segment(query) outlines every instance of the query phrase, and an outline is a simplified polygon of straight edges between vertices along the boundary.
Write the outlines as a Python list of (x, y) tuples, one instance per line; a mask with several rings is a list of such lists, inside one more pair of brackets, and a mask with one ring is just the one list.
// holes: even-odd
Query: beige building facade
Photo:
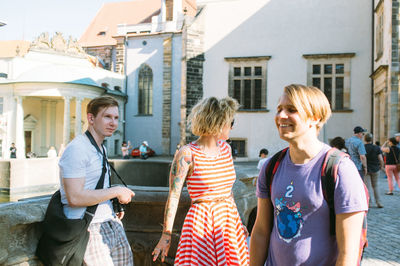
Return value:
[(15, 142), (17, 150), (17, 158), (23, 158), (32, 153), (39, 157), (46, 157), (50, 147), (55, 147), (57, 152), (78, 134), (82, 134), (87, 129), (86, 114), (86, 105), (92, 99), (98, 96), (107, 94), (115, 97), (121, 106), (120, 111), (121, 122), (117, 131), (106, 143), (109, 155), (114, 156), (120, 154), (120, 147), (123, 137), (123, 112), (126, 99), (124, 91), (125, 81), (124, 76), (97, 67), (91, 62), (93, 58), (88, 56), (76, 42), (72, 40), (67, 41), (57, 32), (51, 39), (47, 34), (43, 34), (30, 44), (30, 48), (23, 54), (19, 53), (14, 56), (0, 58), (0, 158), (10, 158), (10, 145)]
[(387, 139), (391, 137), (396, 133), (400, 131), (400, 112), (399, 95), (400, 91), (399, 74), (400, 61), (399, 54), (399, 44), (400, 38), (399, 25), (400, 21), (399, 4), (399, 0), (374, 0), (374, 47), (373, 56), (374, 60), (373, 73), (371, 77), (373, 81), (373, 108), (374, 112), (373, 123), (373, 129), (375, 140), (382, 143)]

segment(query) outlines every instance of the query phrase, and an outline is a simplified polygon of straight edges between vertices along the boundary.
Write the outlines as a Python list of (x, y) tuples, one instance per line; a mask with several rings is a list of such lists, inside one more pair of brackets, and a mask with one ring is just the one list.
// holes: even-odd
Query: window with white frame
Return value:
[(342, 54), (328, 54), (306, 55), (302, 56), (308, 60), (307, 75), (308, 84), (318, 88), (322, 90), (328, 99), (331, 105), (333, 111), (350, 110), (350, 59), (356, 54), (352, 53), (344, 53)]
[(228, 94), (239, 102), (240, 106), (240, 110), (266, 110), (267, 94), (266, 88), (267, 62), (270, 58), (270, 56), (256, 56), (254, 57), (228, 57), (224, 59), (229, 63), (229, 79)]
[(138, 82), (138, 114), (141, 115), (151, 115), (152, 113), (152, 107), (153, 79), (153, 75), (152, 70), (148, 65), (144, 64), (140, 67), (139, 71)]

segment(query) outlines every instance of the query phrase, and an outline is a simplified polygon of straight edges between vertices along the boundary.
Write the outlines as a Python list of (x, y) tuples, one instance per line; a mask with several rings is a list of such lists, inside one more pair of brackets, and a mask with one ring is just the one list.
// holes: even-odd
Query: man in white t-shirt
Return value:
[[(68, 144), (59, 161), (61, 184), (61, 200), (64, 205), (64, 212), (68, 219), (78, 219), (83, 217), (87, 206), (98, 205), (96, 212), (88, 229), (90, 235), (84, 258), (84, 265), (133, 265), (133, 255), (121, 222), (124, 212), (115, 213), (110, 200), (116, 197), (121, 204), (128, 204), (134, 195), (133, 191), (125, 187), (119, 186), (110, 187), (110, 170), (108, 165), (105, 176), (103, 189), (95, 189), (102, 173), (103, 163), (103, 156), (90, 141), (87, 135), (83, 134), (78, 136)], [(105, 137), (110, 137), (118, 127), (118, 103), (113, 97), (103, 96), (91, 100), (87, 107), (88, 130), (101, 151), (103, 151), (102, 143)]]

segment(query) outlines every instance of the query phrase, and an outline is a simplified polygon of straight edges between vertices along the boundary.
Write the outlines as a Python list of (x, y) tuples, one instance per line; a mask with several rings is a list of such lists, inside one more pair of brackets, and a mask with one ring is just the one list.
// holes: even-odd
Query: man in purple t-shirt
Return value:
[[(321, 180), (321, 168), (326, 152), (331, 148), (326, 144), (317, 155), (305, 164), (294, 164), (287, 153), (283, 159), (275, 175), (273, 185), (271, 189), (271, 200), (275, 210), (274, 225), (271, 235), (267, 265), (334, 265), (337, 258), (337, 249), (336, 240), (330, 236), (329, 227), (329, 210), (322, 193)], [(354, 164), (349, 158), (345, 158), (339, 165), (337, 184), (334, 197), (336, 214), (367, 210), (365, 195), (362, 185), (362, 181)], [(266, 163), (261, 171), (257, 184), (257, 198), (269, 198), (266, 183), (265, 171)], [(287, 217), (296, 217), (293, 220)]]
[(289, 149), (280, 163), (273, 180), (271, 187), (271, 198), (266, 184), (265, 169), (269, 162), (265, 163), (260, 173), (257, 184), (257, 190), (258, 204), (256, 221), (252, 231), (250, 249), (250, 265), (315, 265), (357, 265), (364, 212), (368, 210), (367, 202), (362, 180), (355, 165), (348, 157), (344, 158), (339, 162), (337, 178), (334, 194), (334, 205), (336, 217), (336, 235), (331, 237), (329, 228), (330, 223), (328, 206), (324, 198), (321, 183), (321, 170), (324, 158), (330, 147), (318, 140), (318, 133), (331, 114), (330, 105), (325, 95), (317, 88), (294, 84), (285, 87), (284, 92), (278, 104), (275, 122), (281, 139), (289, 142)]

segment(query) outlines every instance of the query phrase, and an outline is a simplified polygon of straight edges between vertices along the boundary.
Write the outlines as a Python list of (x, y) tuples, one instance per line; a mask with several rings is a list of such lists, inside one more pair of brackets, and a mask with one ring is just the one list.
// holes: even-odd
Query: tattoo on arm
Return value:
[(171, 166), (170, 177), (170, 190), (167, 201), (165, 210), (164, 221), (164, 229), (172, 229), (172, 226), (177, 209), (181, 192), (183, 185), (192, 163), (192, 158), (191, 153), (189, 148), (182, 148), (175, 157)]

